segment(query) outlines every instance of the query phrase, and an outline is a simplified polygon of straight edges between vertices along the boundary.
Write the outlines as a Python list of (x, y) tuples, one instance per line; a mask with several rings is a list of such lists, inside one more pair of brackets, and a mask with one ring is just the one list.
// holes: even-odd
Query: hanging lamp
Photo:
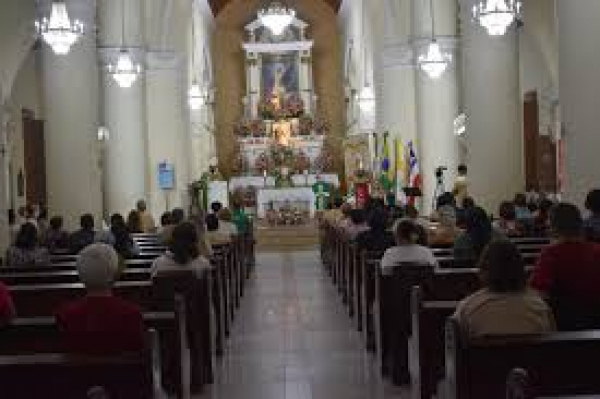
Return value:
[(452, 60), (452, 56), (449, 53), (442, 51), (435, 34), (435, 17), (433, 0), (430, 0), (431, 33), (431, 40), (425, 53), (419, 56), (417, 61), (419, 68), (425, 72), (431, 79), (437, 79), (441, 77), (446, 70), (449, 64)]
[(116, 64), (108, 63), (107, 68), (108, 72), (121, 88), (130, 88), (137, 79), (142, 70), (142, 68), (140, 64), (134, 62), (130, 49), (127, 48), (125, 44), (125, 0), (121, 0), (122, 8), (121, 45)]
[(276, 36), (280, 36), (289, 26), (294, 20), (296, 14), (294, 10), (285, 6), (280, 1), (274, 0), (270, 2), (268, 6), (263, 8), (258, 11), (258, 18), (262, 24), (266, 27)]
[(522, 5), (521, 0), (479, 0), (473, 7), (473, 17), (480, 25), (484, 27), (491, 36), (501, 36), (505, 35), (509, 27), (520, 17)]
[(84, 32), (84, 26), (82, 22), (78, 20), (71, 21), (69, 17), (67, 7), (65, 1), (53, 1), (51, 7), (50, 18), (45, 17), (35, 22), (36, 29), (44, 41), (51, 47), (55, 54), (64, 55), (68, 53), (71, 47), (79, 38)]

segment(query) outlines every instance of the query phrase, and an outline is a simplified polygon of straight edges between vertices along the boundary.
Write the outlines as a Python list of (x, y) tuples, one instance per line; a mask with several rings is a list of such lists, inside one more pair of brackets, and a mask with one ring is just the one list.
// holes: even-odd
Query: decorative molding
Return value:
[[(104, 46), (98, 47), (98, 51), (99, 61), (102, 67), (109, 63), (113, 63), (117, 61), (120, 52), (123, 47), (113, 46)], [(146, 59), (146, 52), (145, 48), (141, 47), (131, 47), (127, 46), (129, 47), (125, 47), (133, 57), (134, 61), (140, 62), (144, 62)]]
[(309, 51), (312, 49), (314, 42), (311, 40), (307, 41), (286, 42), (278, 43), (244, 43), (242, 46), (247, 53), (278, 53), (296, 51)]
[[(431, 37), (411, 37), (408, 42), (396, 43), (389, 43), (384, 46), (383, 55), (383, 64), (384, 68), (401, 67), (414, 67), (416, 64), (416, 57), (428, 46), (431, 41)], [(458, 48), (460, 44), (460, 39), (454, 36), (435, 36), (442, 49), (454, 53)]]
[[(250, 32), (254, 31), (263, 26), (259, 19), (255, 19), (255, 20), (245, 26), (245, 30), (249, 32)], [(308, 24), (305, 22), (296, 17), (295, 17), (291, 24), (291, 26), (295, 27), (301, 30), (302, 30), (308, 27)]]
[(412, 44), (408, 43), (397, 43), (399, 44), (388, 45), (384, 46), (383, 55), (383, 68), (398, 67), (414, 67), (414, 50)]
[(146, 62), (147, 70), (169, 70), (180, 69), (184, 68), (186, 59), (182, 54), (177, 52), (171, 51), (147, 51), (146, 54)]

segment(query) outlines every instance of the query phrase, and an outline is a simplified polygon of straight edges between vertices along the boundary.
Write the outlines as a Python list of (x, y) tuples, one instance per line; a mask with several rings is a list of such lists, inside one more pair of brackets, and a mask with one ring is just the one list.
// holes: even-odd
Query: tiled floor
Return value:
[(358, 334), (351, 326), (344, 308), (329, 279), (321, 269), (317, 252), (258, 254), (256, 273), (250, 281), (232, 332), (225, 357), (217, 364), (216, 383), (200, 399), (387, 399), (407, 397), (400, 390), (381, 383), (371, 358), (364, 350)]

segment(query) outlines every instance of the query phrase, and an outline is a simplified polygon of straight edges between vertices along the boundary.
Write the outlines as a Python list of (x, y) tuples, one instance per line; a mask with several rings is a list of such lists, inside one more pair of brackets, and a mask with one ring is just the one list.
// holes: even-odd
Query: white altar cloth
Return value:
[(283, 205), (288, 200), (293, 206), (296, 203), (301, 203), (308, 208), (311, 218), (314, 218), (316, 209), (315, 208), (315, 195), (311, 187), (294, 187), (290, 188), (260, 188), (257, 192), (257, 216), (264, 219), (269, 205), (272, 201), (275, 208), (276, 209)]
[[(239, 188), (253, 187), (257, 189), (265, 188), (265, 178), (262, 176), (239, 176), (237, 177), (231, 177), (229, 184), (229, 190), (232, 192)], [(306, 185), (306, 180), (308, 180), (308, 186), (311, 187), (316, 181), (316, 174), (310, 174), (306, 176), (302, 174), (296, 174), (292, 176), (292, 180), (295, 186), (301, 187)], [(321, 177), (322, 181), (332, 184), (336, 187), (340, 186), (339, 178), (337, 174), (322, 174)], [(266, 187), (274, 187), (275, 185), (274, 177), (268, 176), (266, 180)]]

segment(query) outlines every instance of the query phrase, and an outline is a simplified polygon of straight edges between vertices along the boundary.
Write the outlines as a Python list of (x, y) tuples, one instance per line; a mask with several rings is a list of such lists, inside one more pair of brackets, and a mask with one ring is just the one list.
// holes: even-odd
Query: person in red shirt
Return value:
[(111, 289), (118, 271), (118, 256), (112, 247), (104, 244), (92, 244), (81, 251), (77, 263), (77, 268), (80, 279), (85, 285), (87, 292), (85, 297), (67, 304), (58, 310), (56, 318), (65, 348), (68, 352), (96, 355), (109, 355), (130, 352), (141, 352), (145, 347), (145, 329), (141, 311), (138, 306), (113, 295)]
[(557, 325), (560, 330), (576, 330), (600, 328), (600, 245), (586, 241), (584, 237), (583, 220), (580, 212), (576, 206), (566, 203), (560, 203), (553, 208), (550, 215), (550, 222), (552, 231), (556, 238), (556, 242), (542, 251), (532, 274), (530, 282), (531, 286), (544, 294), (554, 309)]
[(6, 286), (0, 281), (0, 327), (10, 323), (10, 322), (14, 317), (16, 312), (14, 306), (11, 296)]

